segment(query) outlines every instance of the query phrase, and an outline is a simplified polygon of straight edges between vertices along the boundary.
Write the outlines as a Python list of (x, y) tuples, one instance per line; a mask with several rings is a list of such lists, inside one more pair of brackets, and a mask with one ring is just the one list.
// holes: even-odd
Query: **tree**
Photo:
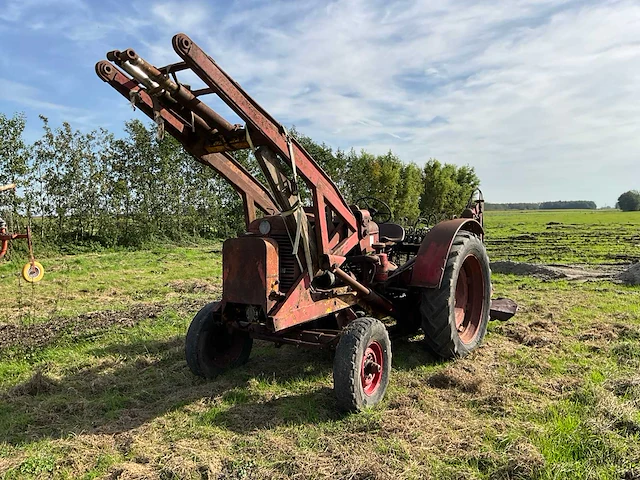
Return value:
[(387, 203), (397, 219), (398, 215), (400, 185), (402, 176), (403, 164), (391, 151), (384, 155), (375, 156), (363, 150), (358, 155), (352, 150), (346, 155), (348, 166), (344, 181), (346, 196), (350, 202), (354, 203), (361, 197), (373, 197)]
[(636, 190), (632, 190), (624, 193), (620, 195), (617, 202), (619, 207), (622, 211), (636, 211), (640, 210), (640, 193)]
[(423, 189), (420, 202), (421, 212), (426, 215), (431, 214), (452, 216), (461, 214), (474, 190), (478, 188), (480, 181), (472, 167), (468, 166), (458, 167), (452, 164), (443, 164), (435, 159), (430, 159), (426, 164), (423, 170)]
[(6, 220), (15, 222), (24, 199), (21, 195), (28, 183), (27, 177), (29, 170), (27, 161), (28, 151), (22, 136), (25, 128), (25, 117), (21, 114), (16, 114), (10, 119), (0, 112), (0, 185), (14, 183), (18, 186), (17, 190), (3, 192), (0, 198), (0, 206), (6, 206), (10, 208), (11, 220), (5, 215)]
[(394, 212), (396, 220), (403, 219), (404, 223), (413, 224), (420, 215), (420, 198), (422, 191), (422, 173), (420, 168), (415, 163), (403, 164), (401, 175), (400, 184), (398, 190), (398, 194)]

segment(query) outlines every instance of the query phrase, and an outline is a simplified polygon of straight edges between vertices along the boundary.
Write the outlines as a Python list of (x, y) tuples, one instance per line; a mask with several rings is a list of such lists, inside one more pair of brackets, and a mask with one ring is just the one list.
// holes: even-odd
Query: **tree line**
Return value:
[(539, 210), (562, 209), (596, 209), (597, 207), (596, 203), (592, 201), (582, 200), (578, 200), (574, 201), (551, 201), (536, 203), (486, 203), (486, 210)]
[[(30, 224), (38, 241), (59, 246), (85, 245), (91, 248), (120, 246), (137, 247), (152, 242), (227, 238), (244, 230), (242, 202), (236, 192), (212, 170), (198, 163), (170, 135), (158, 142), (154, 127), (137, 120), (126, 121), (123, 137), (101, 128), (86, 133), (75, 129), (67, 122), (55, 128), (41, 115), (42, 135), (31, 144), (24, 140), (26, 117), (20, 113), (9, 117), (0, 112), (0, 184), (17, 183), (16, 191), (0, 193), (0, 213), (17, 232)], [(473, 167), (445, 164), (430, 158), (422, 168), (412, 162), (404, 162), (391, 152), (377, 156), (366, 151), (336, 150), (293, 129), (292, 133), (336, 183), (349, 203), (355, 203), (360, 197), (373, 196), (389, 204), (398, 223), (411, 224), (421, 217), (433, 214), (457, 215), (461, 212), (470, 196), (480, 183)], [(253, 173), (258, 174), (252, 155), (247, 150), (234, 152), (234, 156)]]

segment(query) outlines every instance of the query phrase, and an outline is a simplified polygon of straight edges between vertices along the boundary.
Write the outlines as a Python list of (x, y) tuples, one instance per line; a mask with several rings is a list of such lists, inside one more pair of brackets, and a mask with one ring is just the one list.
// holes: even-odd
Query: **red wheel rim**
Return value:
[(455, 297), (455, 309), (454, 307), (456, 328), (462, 342), (466, 344), (472, 343), (476, 338), (480, 331), (483, 313), (485, 282), (480, 262), (475, 256), (470, 254), (464, 260), (457, 279)]
[(384, 357), (383, 350), (380, 344), (376, 341), (372, 341), (367, 347), (364, 353), (361, 366), (361, 380), (364, 393), (368, 396), (374, 394), (379, 387), (381, 382), (383, 373)]

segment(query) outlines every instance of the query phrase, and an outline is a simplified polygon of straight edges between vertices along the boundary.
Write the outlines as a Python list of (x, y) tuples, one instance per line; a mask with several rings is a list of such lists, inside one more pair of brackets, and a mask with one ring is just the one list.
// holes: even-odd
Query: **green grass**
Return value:
[(490, 211), (485, 213), (485, 225), (487, 232), (487, 242), (489, 255), (493, 260), (506, 259), (529, 262), (544, 263), (613, 264), (627, 263), (640, 260), (640, 212), (622, 212), (615, 210), (566, 210), (550, 211), (540, 210), (538, 211)]
[[(333, 396), (331, 355), (256, 342), (249, 363), (212, 381), (203, 381), (190, 374), (183, 357), (184, 334), (196, 310), (219, 295), (221, 257), (213, 248), (166, 248), (149, 251), (43, 258), (49, 274), (31, 293), (34, 297), (29, 317), (16, 301), (18, 260), (0, 265), (0, 293), (8, 302), (1, 307), (7, 323), (51, 333), (43, 343), (33, 344), (18, 341), (0, 350), (0, 479), (45, 478), (338, 478), (537, 479), (590, 478), (616, 479), (640, 473), (640, 289), (607, 282), (546, 281), (510, 275), (493, 275), (496, 294), (513, 298), (521, 305), (518, 315), (508, 323), (491, 322), (484, 346), (465, 359), (444, 363), (431, 357), (418, 338), (394, 343), (394, 369), (387, 396), (378, 408), (359, 414), (344, 415), (337, 410)], [(530, 229), (544, 231), (547, 223), (577, 224), (582, 212), (535, 212)], [(508, 222), (525, 218), (512, 213), (490, 212), (487, 218), (489, 248), (498, 234), (507, 239)], [(588, 226), (605, 218), (611, 231), (626, 217), (609, 212), (589, 212)], [(572, 262), (562, 251), (551, 249), (540, 256), (554, 262)], [(576, 239), (577, 258), (595, 251)], [(79, 314), (80, 323), (63, 323)], [(516, 237), (527, 227), (517, 225)], [(607, 247), (612, 256), (617, 252), (612, 244)]]
[(175, 302), (196, 298), (199, 291), (220, 292), (221, 273), (220, 246), (212, 246), (188, 248), (167, 246), (145, 251), (130, 251), (62, 256), (40, 259), (45, 269), (45, 280), (36, 284), (28, 284), (21, 279), (20, 272), (25, 260), (14, 256), (9, 262), (0, 263), (0, 297), (4, 300), (0, 306), (0, 317), (22, 321), (40, 321), (56, 316), (72, 316), (92, 311), (110, 309), (125, 309), (135, 303), (146, 302)]

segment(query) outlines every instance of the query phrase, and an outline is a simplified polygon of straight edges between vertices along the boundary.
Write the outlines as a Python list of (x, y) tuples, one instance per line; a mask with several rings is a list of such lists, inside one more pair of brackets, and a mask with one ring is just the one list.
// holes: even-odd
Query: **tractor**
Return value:
[[(375, 198), (364, 197), (349, 205), (334, 182), (283, 125), (279, 123), (186, 34), (175, 34), (171, 43), (181, 61), (157, 68), (131, 49), (110, 51), (96, 66), (96, 74), (157, 124), (159, 133), (169, 132), (195, 160), (213, 169), (233, 186), (244, 202), (245, 234), (224, 241), (222, 251), (222, 298), (206, 305), (194, 316), (185, 337), (186, 362), (193, 374), (210, 379), (249, 360), (254, 339), (285, 345), (334, 350), (333, 381), (339, 408), (356, 412), (379, 403), (384, 395), (391, 375), (392, 355), (390, 336), (410, 336), (422, 329), (427, 346), (439, 356), (448, 359), (466, 356), (482, 343), (490, 316), (492, 289), (489, 262), (484, 244), (482, 194), (472, 200), (460, 216), (407, 235), (407, 229), (392, 221), (390, 206)], [(264, 179), (260, 181), (229, 153), (250, 148)], [(227, 105), (245, 124), (232, 124), (202, 100), (209, 95)], [(177, 79), (189, 70), (205, 85), (197, 90)], [(301, 192), (306, 188), (309, 200), (303, 202)]]

